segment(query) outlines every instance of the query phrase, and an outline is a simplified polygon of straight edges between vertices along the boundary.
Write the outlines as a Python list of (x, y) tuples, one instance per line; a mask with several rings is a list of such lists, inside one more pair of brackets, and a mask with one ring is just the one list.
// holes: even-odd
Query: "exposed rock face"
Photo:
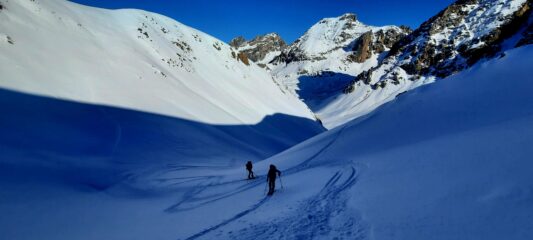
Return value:
[(385, 49), (389, 49), (393, 47), (393, 45), (408, 34), (412, 32), (412, 31), (409, 27), (405, 26), (400, 26), (399, 29), (393, 29), (381, 30), (377, 31), (374, 35), (375, 41), (374, 39), (373, 50), (376, 53), (381, 53), (385, 51)]
[[(359, 73), (352, 83), (346, 86), (343, 92), (352, 96), (345, 99), (357, 99), (347, 105), (353, 109), (353, 118), (372, 109), (363, 109), (359, 106), (370, 105), (374, 108), (402, 93), (440, 78), (444, 78), (469, 67), (484, 58), (494, 57), (503, 51), (519, 46), (532, 43), (533, 33), (531, 9), (532, 0), (458, 0), (425, 22), (417, 29), (394, 43), (384, 59), (376, 66)], [(366, 50), (366, 41), (359, 41), (358, 49)], [(373, 40), (373, 43), (382, 41), (383, 45), (390, 44), (383, 41)], [(379, 45), (373, 49), (377, 53), (380, 49)], [(364, 54), (360, 54), (358, 60), (364, 59)], [(382, 36), (380, 34), (374, 34), (374, 38)], [(394, 39), (394, 37), (385, 37), (382, 39)]]
[(281, 53), (287, 46), (283, 39), (279, 35), (275, 33), (272, 33), (264, 35), (258, 36), (251, 40), (247, 41), (242, 37), (238, 37), (232, 40), (229, 44), (235, 48), (241, 53), (251, 60), (257, 63), (261, 66), (265, 66), (266, 63), (270, 62), (273, 58)]
[(348, 55), (348, 59), (356, 62), (361, 63), (365, 61), (371, 57), (373, 48), (372, 44), (373, 40), (373, 35), (372, 31), (369, 31), (358, 38), (355, 43), (352, 49), (353, 53), (354, 54)]
[[(510, 5), (514, 2), (501, 3), (491, 0), (459, 0), (448, 7), (424, 23), (410, 35), (395, 44), (389, 54), (388, 58), (398, 58), (402, 69), (411, 75), (425, 75), (429, 74), (439, 77), (445, 77), (463, 69), (475, 63), (482, 58), (492, 56), (501, 50), (500, 43), (517, 32), (520, 27), (526, 22), (530, 12), (530, 3), (523, 3), (510, 14), (506, 15), (496, 10), (502, 8), (498, 5)], [(492, 29), (486, 27), (490, 25), (499, 25)]]
[(239, 52), (237, 55), (237, 59), (244, 63), (246, 65), (250, 65), (248, 58), (246, 54), (242, 52)]
[(239, 36), (233, 39), (229, 42), (229, 45), (235, 48), (239, 48), (240, 47), (246, 43), (246, 39), (242, 36)]

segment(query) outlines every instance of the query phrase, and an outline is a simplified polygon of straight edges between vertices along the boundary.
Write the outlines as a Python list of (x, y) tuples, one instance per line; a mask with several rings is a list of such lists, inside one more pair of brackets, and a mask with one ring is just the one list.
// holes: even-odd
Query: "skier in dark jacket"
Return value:
[(248, 179), (254, 179), (255, 177), (255, 176), (252, 170), (253, 166), (251, 161), (248, 161), (246, 164), (246, 168), (248, 171)]
[[(275, 185), (276, 177), (282, 175), (281, 174), (281, 173), (275, 166), (271, 164), (267, 175), (267, 179), (269, 186), (269, 190), (268, 195), (272, 195), (275, 189)], [(276, 175), (277, 173), (277, 176)]]

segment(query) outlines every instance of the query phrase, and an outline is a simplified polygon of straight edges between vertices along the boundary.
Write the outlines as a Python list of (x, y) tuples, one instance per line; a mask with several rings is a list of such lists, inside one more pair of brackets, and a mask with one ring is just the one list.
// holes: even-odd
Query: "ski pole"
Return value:
[(280, 183), (281, 185), (281, 189), (285, 188), (283, 186), (281, 175), (279, 175)]

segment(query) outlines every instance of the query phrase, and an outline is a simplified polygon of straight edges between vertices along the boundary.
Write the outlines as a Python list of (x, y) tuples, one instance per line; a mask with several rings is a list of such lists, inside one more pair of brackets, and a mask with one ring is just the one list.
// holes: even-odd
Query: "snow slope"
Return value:
[[(204, 190), (178, 205), (178, 210), (195, 212), (203, 208), (224, 206), (222, 220), (206, 220), (191, 222), (191, 226), (205, 226), (194, 234), (183, 236), (189, 239), (331, 239), (339, 238), (354, 239), (529, 239), (533, 237), (533, 193), (531, 189), (533, 180), (530, 143), (533, 139), (533, 103), (529, 97), (533, 87), (529, 71), (532, 66), (530, 61), (523, 61), (533, 56), (533, 47), (527, 46), (511, 51), (503, 58), (480, 64), (448, 79), (416, 89), (385, 105), (368, 116), (322, 134), (256, 165), (260, 173), (265, 172), (268, 164), (274, 163), (282, 170), (283, 187), (271, 198), (263, 198), (263, 181), (238, 184), (232, 181), (240, 173), (223, 173), (226, 179), (215, 184), (200, 184), (194, 186)], [(236, 202), (242, 203), (237, 206), (227, 204)]]
[[(533, 138), (533, 102), (530, 98), (533, 82), (529, 73), (532, 66), (533, 46), (527, 46), (507, 52), (505, 57), (476, 65), (470, 69), (442, 81), (416, 89), (383, 106), (367, 116), (320, 135), (266, 161), (276, 163), (285, 173), (284, 178), (285, 190), (269, 202), (271, 208), (256, 210), (253, 216), (243, 218), (244, 223), (235, 224), (234, 237), (265, 239), (270, 238), (289, 239), (303, 238), (330, 239), (342, 237), (349, 239), (531, 239), (533, 235), (532, 151), (529, 146)], [(237, 227), (248, 223), (252, 225), (244, 228)]]
[[(0, 239), (297, 239), (533, 239), (533, 180), (530, 144), (533, 140), (533, 102), (530, 98), (533, 87), (530, 74), (533, 46), (526, 46), (510, 51), (503, 57), (482, 63), (447, 79), (407, 92), (368, 115), (310, 139), (273, 157), (257, 162), (320, 131), (312, 119), (282, 113), (265, 116), (258, 124), (208, 124), (205, 119), (190, 120), (186, 117), (132, 110), (132, 105), (123, 108), (63, 100), (0, 89), (0, 154)], [(277, 183), (279, 189), (270, 199), (264, 196), (264, 173), (272, 162), (284, 173)], [(2, 0), (2, 17), (32, 2)], [(243, 162), (253, 159), (258, 179), (246, 182)], [(0, 44), (3, 52), (26, 41), (7, 31), (14, 41)], [(35, 78), (36, 84), (50, 78)], [(46, 1), (51, 7), (60, 2)], [(213, 121), (225, 120), (216, 116)]]
[[(206, 215), (173, 214), (170, 207), (186, 197), (191, 188), (181, 188), (179, 182), (195, 181), (196, 175), (241, 167), (247, 160), (259, 161), (324, 131), (304, 104), (290, 94), (283, 93), (267, 72), (253, 64), (247, 65), (233, 57), (230, 47), (218, 40), (160, 15), (137, 10), (103, 10), (58, 0), (0, 0), (0, 120), (0, 239), (175, 239), (189, 221)], [(179, 174), (174, 180), (165, 181), (165, 171)]]
[[(105, 187), (90, 186), (78, 180), (77, 175), (69, 176), (52, 161), (45, 166), (11, 160), (1, 168), (0, 217), (2, 239), (33, 239), (37, 236), (52, 239), (330, 239), (335, 237), (349, 239), (529, 239), (533, 237), (532, 168), (530, 143), (533, 139), (533, 102), (529, 100), (533, 86), (529, 72), (533, 50), (531, 45), (509, 51), (503, 58), (479, 64), (444, 81), (418, 88), (383, 106), (366, 117), (349, 123), (310, 139), (276, 156), (256, 163), (254, 168), (259, 177), (253, 181), (242, 180), (245, 175), (243, 167), (170, 163), (163, 165), (147, 165), (139, 161), (142, 170), (132, 171), (115, 184)], [(157, 128), (147, 123), (160, 124), (152, 117), (135, 117), (138, 113), (107, 108), (106, 112), (120, 121), (133, 134), (145, 128), (151, 131)], [(264, 196), (264, 173), (271, 162), (284, 172), (276, 193), (270, 199)], [(145, 150), (146, 146), (137, 147), (133, 139), (118, 147), (134, 155)], [(26, 160), (43, 153), (23, 151), (11, 157)], [(44, 166), (58, 173), (50, 176), (42, 171)], [(79, 169), (76, 165), (59, 166), (68, 170)], [(159, 154), (168, 154), (170, 150), (160, 149)], [(43, 127), (53, 126), (53, 122), (45, 122)], [(25, 99), (26, 104), (33, 105), (31, 99)], [(1, 109), (10, 109), (6, 103)]]
[(0, 12), (0, 78), (0, 87), (7, 89), (57, 98), (139, 110), (213, 124), (257, 124), (265, 117), (277, 113), (313, 119), (313, 115), (304, 104), (294, 97), (281, 91), (268, 73), (254, 64), (246, 65), (235, 58), (230, 46), (204, 33), (157, 14), (136, 10), (107, 10), (87, 7), (62, 0), (33, 1), (29, 0), (14, 1), (0, 0), (4, 7)]

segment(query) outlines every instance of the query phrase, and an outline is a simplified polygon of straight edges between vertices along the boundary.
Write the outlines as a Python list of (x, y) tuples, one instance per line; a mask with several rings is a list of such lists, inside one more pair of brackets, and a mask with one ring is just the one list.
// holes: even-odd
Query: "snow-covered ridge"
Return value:
[[(523, 0), (462, 0), (454, 3), (424, 23), (417, 29), (394, 44), (386, 55), (374, 66), (362, 72), (356, 72), (357, 76), (343, 91), (344, 95), (335, 95), (324, 101), (326, 105), (315, 111), (327, 127), (332, 127), (340, 125), (350, 120), (364, 115), (400, 94), (422, 85), (432, 82), (436, 79), (445, 77), (467, 68), (481, 59), (493, 57), (499, 52), (518, 46), (516, 42), (528, 42), (520, 40), (523, 32), (527, 25), (531, 10), (531, 2)], [(511, 38), (516, 40), (506, 41)]]
[(257, 123), (267, 116), (277, 113), (313, 119), (313, 115), (304, 104), (290, 94), (283, 93), (266, 71), (253, 64), (247, 65), (237, 58), (233, 49), (222, 41), (163, 16), (139, 10), (107, 10), (88, 7), (61, 0), (11, 1), (1, 0), (0, 21), (0, 41), (0, 87), (13, 90), (77, 101), (129, 108), (214, 124), (250, 124)]
[(291, 44), (290, 49), (299, 49), (304, 54), (310, 58), (319, 57), (324, 54), (339, 48), (348, 46), (352, 41), (368, 31), (376, 32), (380, 30), (386, 30), (397, 27), (391, 26), (375, 27), (364, 24), (357, 20), (356, 14), (348, 13), (341, 16), (332, 18), (325, 18), (314, 25), (301, 37), (297, 39), (295, 43)]
[(343, 114), (338, 113), (343, 110), (343, 106), (329, 107), (332, 100), (342, 93), (343, 89), (350, 84), (356, 75), (378, 65), (381, 58), (386, 55), (394, 43), (410, 32), (407, 27), (387, 26), (378, 27), (367, 25), (357, 20), (356, 14), (349, 13), (338, 17), (323, 19), (311, 27), (306, 33), (285, 49), (268, 65), (274, 78), (296, 96), (304, 100), (307, 104), (323, 122), (327, 128), (331, 128), (338, 125), (329, 119), (339, 117), (344, 119)]

